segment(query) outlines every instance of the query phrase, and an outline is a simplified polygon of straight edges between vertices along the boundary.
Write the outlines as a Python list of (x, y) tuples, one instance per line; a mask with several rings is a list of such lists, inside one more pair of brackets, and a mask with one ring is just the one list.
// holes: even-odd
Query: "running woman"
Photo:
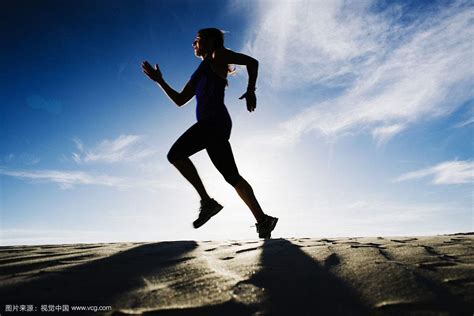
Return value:
[(196, 95), (197, 105), (196, 110), (197, 122), (188, 129), (174, 144), (167, 155), (168, 159), (191, 184), (195, 188), (201, 199), (200, 204), (199, 216), (193, 223), (194, 228), (199, 228), (224, 207), (208, 195), (195, 167), (189, 157), (205, 148), (214, 165), (228, 183), (234, 187), (238, 194), (252, 212), (257, 222), (256, 227), (260, 238), (271, 238), (271, 231), (275, 228), (278, 218), (267, 215), (262, 210), (249, 183), (239, 173), (234, 158), (229, 141), (232, 125), (231, 119), (224, 102), (224, 91), (227, 85), (227, 76), (231, 71), (230, 64), (246, 65), (249, 78), (247, 90), (239, 99), (245, 99), (248, 111), (253, 112), (256, 107), (255, 85), (258, 73), (258, 61), (252, 57), (226, 49), (224, 45), (224, 37), (222, 31), (213, 27), (199, 30), (192, 44), (195, 56), (203, 60), (181, 92), (177, 92), (166, 83), (157, 64), (153, 68), (146, 60), (142, 64), (143, 72), (152, 80), (156, 82), (170, 99), (179, 107), (185, 105)]

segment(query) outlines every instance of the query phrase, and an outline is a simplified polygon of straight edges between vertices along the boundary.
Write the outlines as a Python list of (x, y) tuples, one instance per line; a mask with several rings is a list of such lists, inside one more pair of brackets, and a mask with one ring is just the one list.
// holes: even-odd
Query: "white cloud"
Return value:
[(117, 139), (111, 140), (104, 140), (97, 146), (93, 149), (86, 149), (82, 141), (77, 138), (73, 139), (79, 152), (75, 152), (71, 155), (73, 160), (78, 163), (100, 162), (113, 163), (127, 161), (139, 161), (155, 154), (156, 150), (149, 147), (145, 144), (143, 136), (135, 135), (120, 135)]
[(394, 125), (378, 127), (373, 129), (372, 132), (373, 137), (377, 140), (379, 144), (382, 144), (386, 142), (390, 138), (404, 129), (404, 126), (400, 124), (396, 124)]
[(249, 39), (244, 49), (261, 61), (262, 76), (269, 78), (270, 88), (276, 93), (282, 90), (306, 89), (310, 95), (313, 86), (340, 86), (344, 92), (334, 98), (310, 103), (306, 109), (282, 123), (282, 141), (296, 142), (304, 133), (315, 131), (327, 136), (337, 136), (352, 130), (369, 130), (376, 141), (382, 144), (401, 131), (420, 121), (448, 115), (464, 102), (473, 97), (472, 88), (473, 75), (472, 58), (474, 31), (472, 24), (472, 8), (461, 3), (456, 3), (430, 16), (408, 23), (399, 21), (402, 9), (394, 5), (389, 12), (374, 13), (369, 10), (372, 3), (368, 1), (355, 2), (335, 1), (278, 1), (274, 2), (261, 2), (257, 8), (256, 21), (249, 32)]
[(17, 178), (29, 180), (35, 182), (46, 182), (55, 183), (63, 189), (67, 189), (71, 188), (75, 185), (97, 185), (115, 187), (127, 187), (126, 181), (121, 178), (104, 175), (96, 175), (80, 171), (69, 171), (47, 170), (24, 171), (22, 170), (7, 170), (0, 167), (0, 174)]
[(431, 176), (433, 177), (432, 184), (458, 184), (471, 183), (474, 179), (474, 161), (447, 161), (431, 167), (406, 173), (395, 179), (394, 181), (397, 182), (412, 180), (418, 179)]
[(352, 76), (356, 68), (371, 63), (373, 54), (382, 49), (383, 42), (380, 37), (390, 26), (378, 16), (366, 14), (370, 2), (366, 1), (356, 2), (349, 6), (342, 1), (278, 1), (266, 2), (262, 1), (256, 6), (257, 14), (256, 22), (251, 27), (251, 37), (244, 48), (259, 59), (266, 70), (265, 74), (275, 88), (297, 87), (306, 84), (322, 83), (339, 85), (345, 83), (347, 74)]

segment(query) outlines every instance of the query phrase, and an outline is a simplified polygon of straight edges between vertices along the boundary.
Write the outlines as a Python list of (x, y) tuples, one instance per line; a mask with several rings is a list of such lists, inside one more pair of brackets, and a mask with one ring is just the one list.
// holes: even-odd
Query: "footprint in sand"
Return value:
[(254, 248), (249, 248), (236, 251), (236, 253), (240, 253), (247, 252), (255, 250), (256, 250), (260, 247), (252, 247)]
[(371, 243), (367, 243), (365, 244), (359, 244), (357, 245), (353, 244), (352, 243), (351, 248), (371, 248), (386, 249), (383, 245), (379, 244)]
[(400, 243), (405, 243), (418, 240), (417, 238), (413, 238), (409, 239), (402, 239), (404, 240), (396, 239), (392, 239), (389, 241)]
[(336, 240), (325, 239), (321, 239), (318, 241), (322, 242), (331, 243), (335, 244), (336, 242)]

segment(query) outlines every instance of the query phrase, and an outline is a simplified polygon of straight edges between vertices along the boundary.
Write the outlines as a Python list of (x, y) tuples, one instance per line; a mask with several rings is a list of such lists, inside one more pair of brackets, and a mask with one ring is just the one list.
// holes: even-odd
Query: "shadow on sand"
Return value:
[(88, 305), (111, 305), (120, 295), (143, 285), (142, 277), (159, 274), (162, 269), (171, 266), (190, 258), (184, 255), (197, 247), (197, 243), (193, 241), (178, 241), (174, 242), (164, 242), (140, 245), (108, 257), (92, 261), (55, 272), (38, 273), (42, 277), (24, 283), (0, 288), (0, 303), (11, 304), (25, 304), (46, 305), (52, 304), (57, 305), (67, 304)]
[(261, 257), (262, 270), (250, 279), (249, 283), (265, 289), (269, 297), (262, 307), (263, 311), (273, 315), (367, 315), (368, 313), (359, 301), (351, 286), (333, 274), (323, 265), (317, 262), (288, 240), (282, 239), (265, 241)]
[(331, 273), (327, 268), (314, 260), (302, 251), (299, 247), (284, 239), (264, 241), (260, 262), (261, 266), (259, 271), (248, 280), (241, 282), (263, 289), (265, 299), (259, 305), (245, 305), (232, 300), (223, 304), (195, 308), (166, 310), (151, 312), (146, 314), (154, 315), (254, 315), (368, 315), (369, 311), (361, 304), (351, 286)]

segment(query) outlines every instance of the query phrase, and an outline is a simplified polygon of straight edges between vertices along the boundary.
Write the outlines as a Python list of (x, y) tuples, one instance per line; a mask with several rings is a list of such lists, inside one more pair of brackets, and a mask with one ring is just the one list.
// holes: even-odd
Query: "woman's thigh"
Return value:
[(198, 122), (192, 126), (185, 132), (180, 136), (172, 146), (168, 154), (168, 160), (172, 163), (175, 161), (191, 156), (196, 153), (206, 148), (208, 141), (208, 133), (205, 126), (204, 126)]

